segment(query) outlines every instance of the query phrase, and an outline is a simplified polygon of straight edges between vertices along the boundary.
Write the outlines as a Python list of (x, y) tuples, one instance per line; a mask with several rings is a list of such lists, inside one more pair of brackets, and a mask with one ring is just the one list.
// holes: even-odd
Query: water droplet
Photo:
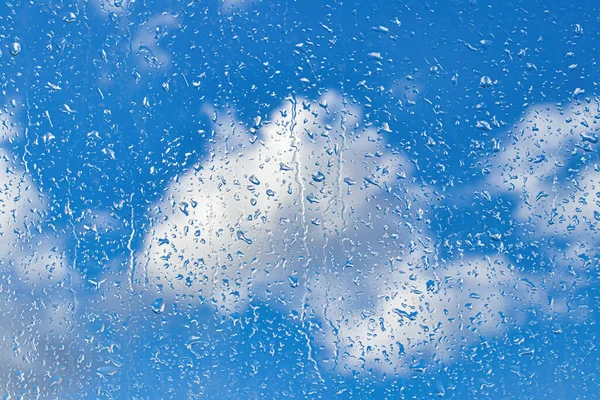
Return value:
[(100, 151), (109, 159), (112, 160), (116, 160), (115, 151), (109, 148), (105, 148)]
[(12, 56), (17, 56), (21, 51), (21, 47), (20, 43), (16, 42), (13, 42), (9, 47), (9, 51)]
[(589, 142), (594, 144), (598, 143), (599, 139), (597, 135), (593, 133), (580, 133), (581, 136), (583, 141)]
[(260, 185), (260, 181), (259, 180), (255, 175), (251, 175), (249, 178), (249, 180), (252, 184), (256, 185)]
[(535, 353), (535, 349), (529, 347), (525, 347), (518, 353), (520, 357), (521, 356), (533, 356)]
[(280, 170), (285, 171), (289, 171), (293, 169), (292, 167), (286, 164), (282, 163), (280, 163)]
[(557, 335), (562, 334), (563, 331), (561, 325), (557, 323), (554, 323), (552, 327), (552, 332)]
[(381, 127), (380, 130), (387, 133), (392, 133), (392, 131), (389, 126), (389, 124), (388, 122), (384, 122)]
[(239, 230), (238, 229), (237, 234), (238, 239), (243, 241), (250, 245), (253, 243), (252, 240), (246, 237), (243, 231)]
[(305, 198), (311, 203), (319, 203), (319, 199), (312, 193), (311, 193)]
[(426, 290), (429, 292), (435, 292), (436, 288), (436, 285), (434, 280), (428, 280), (426, 283)]
[(486, 76), (482, 76), (480, 80), (480, 87), (484, 88), (488, 88), (492, 86), (493, 83), (490, 77)]
[(410, 366), (410, 369), (415, 372), (417, 372), (424, 373), (426, 370), (426, 366), (425, 362), (421, 360), (414, 364)]
[(405, 318), (411, 321), (412, 321), (416, 320), (418, 313), (419, 312), (410, 312), (410, 313), (404, 310), (401, 310), (397, 308), (394, 308), (393, 311), (394, 313), (403, 318)]
[(439, 380), (435, 380), (433, 387), (434, 386), (435, 393), (437, 397), (444, 397), (446, 393), (446, 391), (443, 385)]
[(156, 298), (153, 303), (151, 305), (153, 313), (154, 312), (157, 314), (159, 314), (163, 312), (165, 308), (165, 304), (163, 299), (161, 298)]
[(490, 229), (488, 232), (489, 237), (493, 240), (496, 241), (500, 241), (502, 237), (502, 234), (496, 230), (494, 229)]
[(102, 376), (112, 376), (116, 374), (119, 370), (119, 367), (113, 364), (109, 364), (102, 366), (97, 369), (97, 373)]
[(527, 278), (522, 278), (521, 281), (525, 283), (531, 290), (536, 290), (537, 288), (535, 284), (530, 280)]
[(379, 52), (372, 52), (368, 54), (369, 57), (376, 60), (382, 60), (383, 58)]
[(390, 30), (386, 27), (381, 25), (379, 26), (374, 26), (372, 29), (375, 31), (383, 33), (388, 33), (389, 31)]
[(69, 12), (63, 19), (63, 21), (68, 22), (66, 23), (71, 23), (76, 21), (77, 16), (73, 12)]
[(320, 171), (312, 175), (312, 179), (316, 182), (322, 182), (326, 179), (324, 175), (320, 172)]
[(490, 124), (486, 121), (477, 121), (476, 123), (476, 127), (481, 130), (487, 131), (491, 131), (492, 129)]
[(289, 283), (290, 287), (295, 288), (297, 288), (299, 285), (299, 281), (297, 277), (292, 276), (288, 276)]

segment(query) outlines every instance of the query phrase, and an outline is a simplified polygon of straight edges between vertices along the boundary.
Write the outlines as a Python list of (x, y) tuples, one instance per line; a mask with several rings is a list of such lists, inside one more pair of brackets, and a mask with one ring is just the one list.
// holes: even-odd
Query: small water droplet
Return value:
[(97, 373), (102, 376), (112, 376), (116, 374), (119, 370), (119, 367), (113, 364), (109, 364), (102, 366), (97, 369)]
[(163, 299), (161, 298), (156, 298), (153, 303), (151, 305), (153, 313), (154, 312), (157, 314), (159, 314), (163, 312), (165, 308), (165, 304)]
[(297, 288), (299, 285), (299, 281), (297, 277), (292, 276), (288, 276), (289, 283), (290, 287), (295, 288)]
[(282, 163), (280, 163), (280, 170), (285, 171), (289, 171), (293, 169), (292, 167), (286, 164)]
[(71, 23), (76, 21), (77, 16), (73, 12), (69, 12), (63, 19), (63, 21), (68, 22), (66, 23)]
[(320, 171), (312, 175), (312, 179), (316, 182), (322, 182), (326, 179), (324, 175), (320, 172)]
[(305, 198), (311, 203), (319, 203), (319, 199), (312, 193), (311, 193)]
[(561, 325), (557, 323), (554, 323), (552, 327), (552, 332), (557, 335), (562, 334), (563, 331)]
[(392, 133), (392, 131), (389, 126), (389, 124), (388, 122), (384, 122), (381, 127), (380, 130), (387, 133)]
[(251, 175), (249, 178), (249, 180), (252, 184), (256, 185), (260, 185), (260, 181), (258, 179), (255, 175)]
[(13, 42), (9, 47), (9, 51), (12, 56), (17, 56), (21, 51), (21, 47), (20, 43), (16, 42)]
[(490, 229), (488, 232), (489, 237), (493, 240), (496, 241), (500, 241), (502, 238), (502, 234), (496, 230), (494, 229)]
[(484, 88), (488, 88), (492, 86), (493, 83), (490, 77), (486, 76), (482, 76), (480, 80), (480, 87)]
[(250, 245), (253, 243), (252, 240), (246, 237), (243, 231), (239, 230), (238, 229), (237, 234), (238, 239), (243, 241)]
[(446, 391), (443, 385), (439, 380), (435, 380), (434, 384), (434, 388), (436, 396), (439, 397), (444, 397), (446, 393)]
[(418, 312), (414, 311), (415, 312), (408, 312), (404, 310), (401, 310), (397, 308), (394, 308), (393, 311), (394, 313), (403, 318), (405, 318), (411, 321), (413, 321), (417, 319)]

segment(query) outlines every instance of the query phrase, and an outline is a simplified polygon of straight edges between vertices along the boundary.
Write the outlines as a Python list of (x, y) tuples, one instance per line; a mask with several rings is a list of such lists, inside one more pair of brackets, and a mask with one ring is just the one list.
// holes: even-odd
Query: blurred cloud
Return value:
[(565, 279), (565, 275), (572, 280), (578, 277), (573, 269), (585, 269), (590, 258), (585, 255), (593, 256), (595, 252), (596, 233), (600, 219), (600, 166), (596, 155), (599, 129), (600, 106), (597, 99), (586, 98), (562, 105), (544, 104), (530, 107), (503, 139), (506, 143), (499, 145), (497, 155), (490, 158), (489, 173), (487, 180), (488, 186), (493, 192), (516, 197), (517, 201), (513, 215), (521, 227), (538, 239), (554, 240), (555, 246), (545, 246), (543, 251), (563, 267), (559, 279)]
[(184, 301), (209, 304), (223, 314), (242, 313), (253, 299), (260, 299), (298, 319), (309, 336), (326, 345), (328, 357), (322, 362), (341, 372), (360, 366), (398, 373), (409, 372), (411, 357), (427, 351), (444, 360), (462, 344), (481, 334), (501, 332), (511, 314), (516, 318), (525, 304), (539, 305), (544, 291), (533, 282), (537, 279), (515, 272), (508, 260), (494, 256), (444, 261), (437, 258), (436, 241), (428, 236), (435, 191), (414, 178), (412, 163), (390, 146), (374, 127), (363, 125), (359, 106), (330, 91), (317, 100), (290, 98), (266, 120), (256, 118), (250, 127), (242, 125), (231, 110), (208, 110), (214, 124), (212, 145), (208, 157), (170, 185), (153, 213), (154, 227), (147, 233), (136, 276), (132, 279), (139, 285), (151, 285), (157, 293)]
[[(53, 349), (60, 348), (65, 335), (69, 334), (73, 328), (72, 321), (72, 295), (64, 284), (68, 273), (65, 258), (58, 240), (45, 234), (41, 226), (46, 206), (45, 201), (28, 175), (22, 170), (21, 165), (7, 149), (3, 146), (0, 150), (0, 168), (3, 172), (0, 178), (0, 236), (4, 244), (0, 248), (0, 272), (2, 279), (0, 286), (0, 303), (2, 307), (0, 333), (3, 339), (0, 345), (0, 360), (3, 366), (0, 376), (0, 384), (7, 393), (22, 393), (47, 390), (56, 384), (56, 376), (50, 361), (59, 353), (51, 354)], [(3, 145), (25, 135), (9, 115), (3, 114), (0, 118), (0, 134)]]

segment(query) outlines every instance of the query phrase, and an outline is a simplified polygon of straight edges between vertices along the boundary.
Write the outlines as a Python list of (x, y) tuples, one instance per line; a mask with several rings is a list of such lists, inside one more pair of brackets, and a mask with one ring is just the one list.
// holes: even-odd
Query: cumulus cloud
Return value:
[(363, 125), (361, 109), (335, 93), (327, 93), (316, 101), (292, 97), (263, 121), (257, 118), (249, 129), (239, 122), (232, 110), (210, 110), (214, 124), (214, 141), (205, 159), (170, 185), (153, 212), (154, 226), (147, 234), (134, 282), (173, 299), (208, 304), (225, 315), (244, 311), (252, 300), (265, 301), (298, 319), (309, 336), (326, 346), (330, 367), (342, 371), (362, 366), (400, 373), (406, 370), (411, 356), (421, 351), (435, 352), (440, 359), (449, 355), (461, 341), (468, 341), (480, 334), (502, 331), (505, 320), (517, 304), (537, 304), (539, 295), (531, 278), (515, 272), (507, 260), (496, 257), (444, 261), (437, 258), (436, 241), (428, 235), (434, 191), (414, 178), (412, 163), (387, 143), (375, 127)]
[(556, 244), (543, 250), (549, 254), (563, 253), (556, 261), (571, 268), (585, 265), (586, 254), (593, 255), (596, 233), (600, 219), (600, 166), (595, 155), (598, 137), (600, 110), (597, 99), (580, 99), (564, 105), (550, 104), (532, 106), (505, 136), (501, 151), (491, 159), (487, 184), (492, 191), (513, 196), (517, 199), (514, 216), (521, 227), (539, 239), (554, 239)]

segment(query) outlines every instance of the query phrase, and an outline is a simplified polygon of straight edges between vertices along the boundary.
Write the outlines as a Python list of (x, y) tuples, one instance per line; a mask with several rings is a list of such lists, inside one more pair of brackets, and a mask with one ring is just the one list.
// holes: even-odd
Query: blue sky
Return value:
[(600, 104), (597, 94), (598, 7), (592, 2), (519, 2), (488, 5), (483, 2), (314, 2), (219, 1), (161, 2), (91, 0), (71, 2), (3, 3), (0, 7), (0, 72), (2, 79), (0, 217), (3, 309), (0, 390), (10, 398), (546, 398), (594, 398), (596, 390), (598, 291), (596, 230), (600, 216), (600, 162), (597, 155)]

